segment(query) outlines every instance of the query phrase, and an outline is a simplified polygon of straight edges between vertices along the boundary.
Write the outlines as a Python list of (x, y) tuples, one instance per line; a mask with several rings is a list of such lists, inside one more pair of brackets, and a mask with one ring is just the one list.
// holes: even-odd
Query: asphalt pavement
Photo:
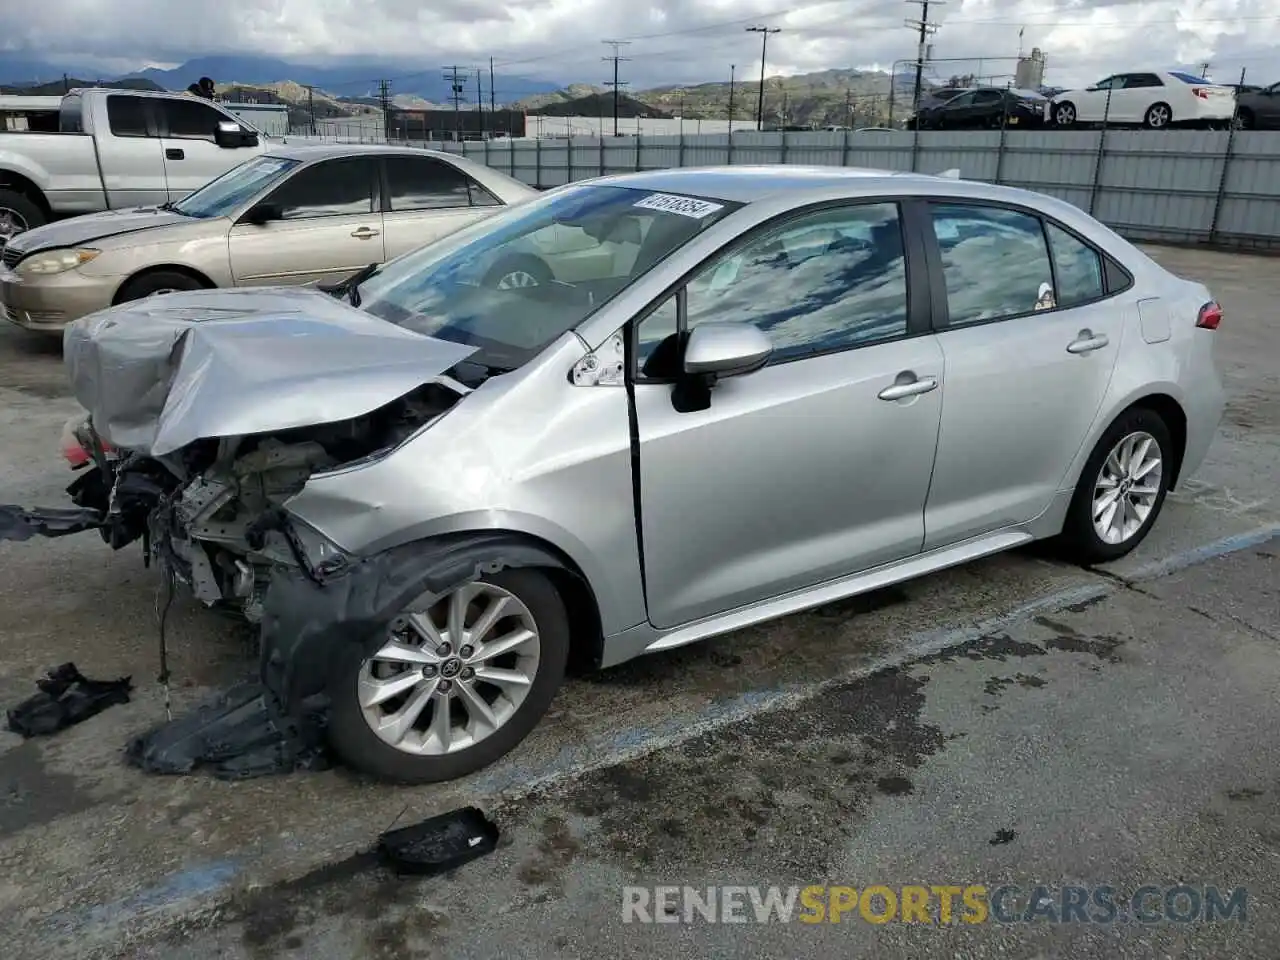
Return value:
[[(1280, 285), (1271, 259), (1166, 249), (1151, 252), (1177, 272), (1207, 282), (1227, 308), (1216, 351), (1230, 397), (1226, 417), (1205, 466), (1170, 499), (1154, 532), (1132, 556), (1101, 571), (1080, 571), (1035, 548), (995, 557), (885, 591), (571, 681), (527, 743), (495, 766), (452, 784), (395, 789), (334, 771), (234, 783), (143, 775), (120, 762), (126, 740), (164, 718), (157, 684), (156, 579), (133, 549), (115, 555), (92, 536), (0, 546), (0, 704), (20, 701), (45, 669), (72, 659), (91, 677), (134, 676), (135, 700), (47, 740), (26, 742), (0, 733), (0, 917), (13, 958), (140, 956), (358, 957), (667, 954), (685, 947), (712, 955), (848, 954), (1065, 956), (1164, 955), (1264, 956), (1276, 867), (1275, 678), (1275, 533), (1280, 523), (1280, 329), (1273, 318)], [(1089, 928), (979, 924), (927, 931), (900, 924), (622, 924), (623, 885), (962, 885), (1030, 884), (1038, 877), (1048, 884), (1109, 885), (1129, 897), (1142, 885), (1188, 882), (1248, 888), (1249, 922)], [(59, 427), (76, 409), (66, 392), (56, 348), (0, 329), (0, 502), (58, 504), (70, 476), (56, 454)], [(445, 880), (409, 881), (382, 876), (363, 854), (382, 830), (474, 802), (498, 818), (505, 845)], [(169, 619), (177, 710), (252, 670), (251, 636), (188, 602)]]

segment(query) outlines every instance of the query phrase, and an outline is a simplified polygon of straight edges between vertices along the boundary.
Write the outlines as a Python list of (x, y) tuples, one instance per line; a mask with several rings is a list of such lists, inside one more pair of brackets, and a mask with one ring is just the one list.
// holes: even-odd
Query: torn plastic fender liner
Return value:
[(442, 595), (452, 588), (503, 568), (552, 567), (579, 576), (554, 550), (529, 537), (507, 532), (456, 534), (407, 543), (374, 556), (353, 561), (340, 571), (324, 575), (318, 582), (296, 567), (276, 567), (265, 595), (261, 632), (261, 668), (263, 684), (277, 697), (286, 711), (294, 712), (304, 699), (322, 692), (327, 684), (335, 652), (347, 644), (370, 645), (386, 633), (391, 621), (424, 593)]
[(102, 514), (96, 510), (78, 507), (62, 508), (40, 508), (28, 509), (13, 505), (0, 505), (0, 541), (26, 541), (37, 536), (50, 537), (60, 537), (102, 527)]

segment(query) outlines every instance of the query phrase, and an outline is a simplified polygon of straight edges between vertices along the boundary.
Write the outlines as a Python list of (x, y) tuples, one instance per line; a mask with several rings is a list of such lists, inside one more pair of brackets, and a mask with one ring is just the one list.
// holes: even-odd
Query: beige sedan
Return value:
[(59, 332), (76, 318), (118, 303), (165, 292), (218, 287), (284, 285), (337, 281), (373, 263), (385, 262), (506, 207), (538, 195), (535, 190), (495, 170), (454, 155), (412, 148), (348, 145), (283, 145), (238, 167), (181, 200), (158, 207), (114, 211), (52, 223), (18, 235), (0, 252), (0, 316), (29, 330)]

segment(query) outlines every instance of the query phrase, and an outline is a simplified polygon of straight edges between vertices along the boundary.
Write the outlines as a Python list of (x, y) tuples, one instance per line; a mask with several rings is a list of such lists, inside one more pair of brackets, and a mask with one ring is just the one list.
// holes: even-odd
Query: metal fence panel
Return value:
[(596, 137), (433, 144), (414, 144), (464, 154), (537, 187), (548, 188), (605, 174), (683, 166), (793, 164), (848, 166), (935, 174), (958, 167), (962, 177), (1038, 191), (1077, 205), (1132, 239), (1216, 244), (1257, 249), (1280, 249), (1280, 131), (1057, 130), (761, 132), (749, 129), (726, 134)]

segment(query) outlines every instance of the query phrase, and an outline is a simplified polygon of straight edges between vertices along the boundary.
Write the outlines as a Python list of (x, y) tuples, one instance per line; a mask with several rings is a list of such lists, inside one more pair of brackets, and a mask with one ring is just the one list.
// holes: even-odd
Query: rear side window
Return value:
[(1124, 85), (1125, 89), (1156, 87), (1160, 87), (1164, 84), (1156, 74), (1133, 74), (1128, 77)]
[(1096, 250), (1063, 229), (1053, 224), (1045, 224), (1056, 272), (1056, 304), (1060, 307), (1071, 307), (1102, 298), (1105, 294), (1101, 257)]
[(130, 96), (112, 95), (107, 98), (107, 111), (111, 134), (116, 137), (148, 137), (148, 129), (144, 98)]
[(67, 96), (62, 100), (59, 111), (59, 131), (66, 133), (83, 133), (83, 104), (80, 96)]
[(468, 178), (454, 166), (434, 158), (422, 157), (391, 156), (385, 159), (391, 211), (410, 211), (466, 207), (471, 205)]
[(1022, 315), (1053, 306), (1053, 277), (1048, 249), (1039, 217), (993, 206), (940, 203), (930, 205), (935, 235), (940, 249), (948, 304), (950, 327), (991, 321)]

